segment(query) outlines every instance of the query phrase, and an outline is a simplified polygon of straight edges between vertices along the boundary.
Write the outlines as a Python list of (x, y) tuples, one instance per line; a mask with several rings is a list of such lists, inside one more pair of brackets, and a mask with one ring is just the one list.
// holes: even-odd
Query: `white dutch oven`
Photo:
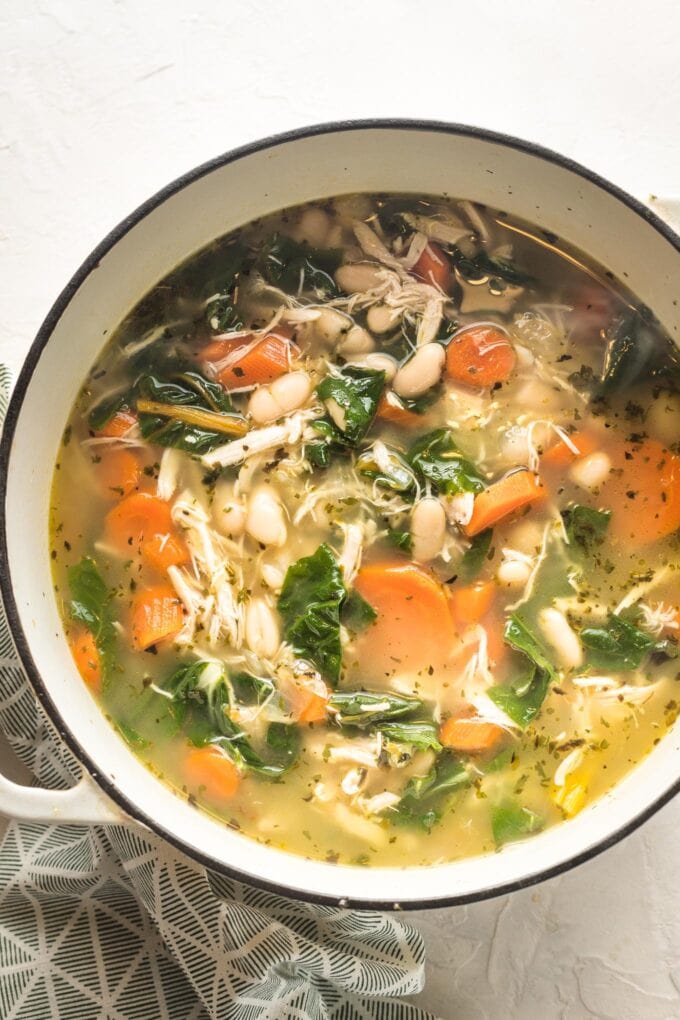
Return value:
[(84, 766), (83, 780), (71, 792), (19, 788), (4, 778), (0, 783), (0, 810), (21, 818), (87, 822), (120, 822), (148, 827), (200, 862), (262, 886), (315, 901), (370, 907), (419, 907), (461, 903), (520, 888), (580, 863), (630, 832), (672, 796), (680, 787), (680, 729), (678, 725), (614, 790), (572, 820), (498, 853), (429, 868), (383, 869), (352, 868), (307, 860), (257, 844), (190, 806), (147, 771), (108, 724), (75, 669), (64, 639), (52, 589), (48, 543), (49, 486), (62, 429), (83, 378), (112, 329), (152, 286), (179, 263), (213, 239), (257, 217), (300, 202), (358, 190), (441, 193), (485, 203), (534, 222), (573, 243), (606, 266), (652, 308), (675, 340), (680, 334), (680, 307), (676, 299), (680, 277), (680, 239), (644, 206), (580, 166), (521, 141), (470, 128), (436, 123), (376, 121), (327, 125), (280, 136), (231, 152), (179, 179), (142, 206), (108, 236), (71, 280), (48, 316), (31, 349), (11, 400), (1, 451), (0, 478), (3, 513), (0, 568), (2, 593), (20, 656), (38, 696), (62, 736)]

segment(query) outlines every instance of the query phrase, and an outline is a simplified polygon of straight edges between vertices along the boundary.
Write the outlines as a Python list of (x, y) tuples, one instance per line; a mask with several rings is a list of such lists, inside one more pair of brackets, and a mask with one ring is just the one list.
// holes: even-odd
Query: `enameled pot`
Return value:
[(680, 334), (680, 308), (676, 299), (680, 277), (680, 239), (649, 209), (589, 171), (553, 153), (515, 139), (472, 128), (429, 122), (373, 121), (324, 125), (286, 134), (232, 151), (178, 179), (137, 210), (104, 240), (66, 286), (38, 333), (12, 395), (0, 452), (1, 523), (0, 578), (2, 594), (18, 651), (39, 699), (65, 741), (84, 766), (83, 779), (72, 791), (59, 792), (22, 788), (3, 778), (0, 783), (0, 810), (24, 818), (93, 822), (121, 822), (148, 827), (203, 864), (276, 891), (314, 901), (368, 907), (424, 907), (473, 901), (528, 885), (583, 861), (630, 832), (672, 796), (680, 786), (680, 723), (621, 783), (571, 820), (494, 854), (427, 868), (371, 869), (311, 861), (260, 845), (196, 810), (148, 772), (105, 719), (77, 672), (67, 648), (52, 589), (48, 540), (49, 488), (63, 427), (84, 376), (113, 328), (148, 290), (179, 263), (213, 239), (257, 217), (300, 202), (358, 190), (439, 193), (472, 199), (534, 222), (579, 247), (608, 268), (653, 309), (676, 342)]

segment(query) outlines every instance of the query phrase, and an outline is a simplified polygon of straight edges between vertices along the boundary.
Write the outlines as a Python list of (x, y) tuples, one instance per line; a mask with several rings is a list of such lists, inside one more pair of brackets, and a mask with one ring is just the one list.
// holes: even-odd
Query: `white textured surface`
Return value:
[[(337, 6), (308, 0), (173, 3), (159, 0), (1, 0), (0, 11), (0, 358), (17, 367), (45, 312), (69, 276), (106, 231), (157, 188), (194, 165), (230, 147), (270, 133), (328, 119), (371, 116), (421, 116), (478, 124), (526, 137), (565, 152), (639, 195), (680, 193), (678, 17), (676, 0), (658, 0), (638, 5), (582, 0), (488, 0), (482, 4), (402, 0), (346, 0)], [(448, 1020), (669, 1020), (680, 1015), (680, 804), (673, 803), (621, 845), (567, 875), (502, 900), (414, 916), (429, 945), (428, 985), (421, 1002)]]

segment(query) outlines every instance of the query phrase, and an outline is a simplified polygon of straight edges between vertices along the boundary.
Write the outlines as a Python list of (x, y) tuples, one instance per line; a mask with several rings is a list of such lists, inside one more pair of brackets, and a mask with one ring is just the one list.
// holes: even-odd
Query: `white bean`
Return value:
[(263, 424), (277, 419), (301, 407), (308, 399), (312, 391), (312, 382), (308, 374), (303, 371), (288, 372), (268, 385), (257, 387), (250, 397), (248, 408), (248, 413), (257, 424)]
[(335, 274), (335, 279), (340, 289), (348, 293), (364, 292), (373, 289), (381, 283), (380, 274), (384, 268), (375, 263), (362, 262), (340, 265)]
[(531, 571), (530, 565), (524, 561), (511, 559), (501, 563), (496, 574), (497, 581), (502, 585), (509, 587), (524, 587), (529, 578)]
[(262, 658), (270, 658), (274, 656), (280, 644), (280, 636), (278, 622), (272, 610), (262, 598), (252, 598), (246, 607), (245, 632), (246, 643), (252, 652)]
[(343, 335), (347, 333), (353, 324), (352, 319), (346, 315), (332, 308), (322, 308), (318, 317), (313, 324), (314, 331), (321, 341), (330, 346), (334, 346)]
[(395, 391), (399, 396), (407, 398), (415, 398), (425, 393), (439, 381), (443, 370), (445, 359), (445, 350), (439, 343), (427, 343), (420, 347), (409, 361), (399, 369), (395, 377), (393, 387)]
[(330, 218), (325, 211), (317, 207), (312, 207), (305, 210), (302, 214), (294, 232), (296, 239), (305, 242), (314, 247), (322, 248), (326, 246), (328, 234), (331, 224)]
[(436, 497), (428, 496), (420, 500), (415, 506), (412, 512), (410, 526), (413, 557), (420, 562), (427, 562), (435, 558), (441, 552), (446, 530), (446, 516), (444, 508)]
[(539, 626), (545, 638), (556, 654), (560, 665), (567, 669), (579, 668), (583, 661), (583, 653), (581, 643), (578, 636), (572, 629), (565, 615), (555, 608), (547, 607), (540, 611), (538, 618)]
[(400, 317), (401, 313), (383, 304), (378, 304), (369, 308), (367, 315), (367, 323), (370, 330), (375, 333), (382, 334), (389, 332), (394, 328)]
[(517, 394), (518, 405), (531, 408), (537, 418), (549, 412), (559, 410), (563, 396), (561, 392), (543, 382), (539, 378), (531, 377), (521, 388)]
[(539, 555), (543, 539), (543, 530), (540, 524), (529, 518), (513, 524), (505, 536), (504, 544), (530, 556)]
[(260, 574), (263, 582), (273, 592), (278, 593), (282, 588), (285, 575), (285, 572), (276, 565), (269, 563), (262, 563), (260, 569)]
[(663, 443), (671, 444), (677, 442), (680, 431), (680, 394), (661, 393), (652, 401), (647, 415), (646, 422), (652, 435)]
[(387, 354), (380, 352), (373, 352), (365, 355), (353, 358), (351, 364), (357, 365), (385, 373), (386, 382), (390, 383), (394, 378), (398, 369), (398, 363), (395, 358)]
[(603, 452), (596, 452), (577, 460), (573, 463), (569, 471), (569, 477), (577, 486), (590, 490), (595, 490), (605, 481), (609, 474), (612, 466), (609, 457)]
[(249, 500), (245, 528), (248, 534), (263, 545), (281, 546), (285, 543), (287, 536), (287, 530), (283, 508), (275, 493), (267, 486), (262, 486), (254, 491)]
[(346, 420), (346, 414), (344, 408), (340, 406), (334, 398), (330, 398), (325, 401), (325, 405), (330, 416), (339, 429), (344, 432), (347, 423)]
[(344, 355), (364, 354), (373, 351), (375, 347), (375, 343), (368, 331), (358, 325), (354, 325), (349, 330), (345, 336), (341, 338), (337, 346), (338, 352)]
[(337, 224), (331, 228), (326, 240), (326, 246), (329, 248), (339, 248), (343, 247), (344, 241), (344, 232), (341, 224)]
[(237, 538), (244, 532), (246, 516), (244, 507), (234, 496), (232, 483), (222, 479), (216, 484), (211, 508), (213, 521), (216, 528), (221, 534), (231, 538)]

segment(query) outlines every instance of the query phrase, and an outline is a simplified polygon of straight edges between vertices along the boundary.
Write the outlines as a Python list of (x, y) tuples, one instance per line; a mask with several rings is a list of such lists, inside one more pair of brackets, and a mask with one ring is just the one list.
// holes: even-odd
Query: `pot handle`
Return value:
[(0, 773), (0, 814), (16, 819), (39, 822), (92, 824), (97, 823), (129, 823), (129, 818), (98, 788), (85, 772), (76, 785), (66, 790), (53, 790), (26, 786), (16, 783)]

